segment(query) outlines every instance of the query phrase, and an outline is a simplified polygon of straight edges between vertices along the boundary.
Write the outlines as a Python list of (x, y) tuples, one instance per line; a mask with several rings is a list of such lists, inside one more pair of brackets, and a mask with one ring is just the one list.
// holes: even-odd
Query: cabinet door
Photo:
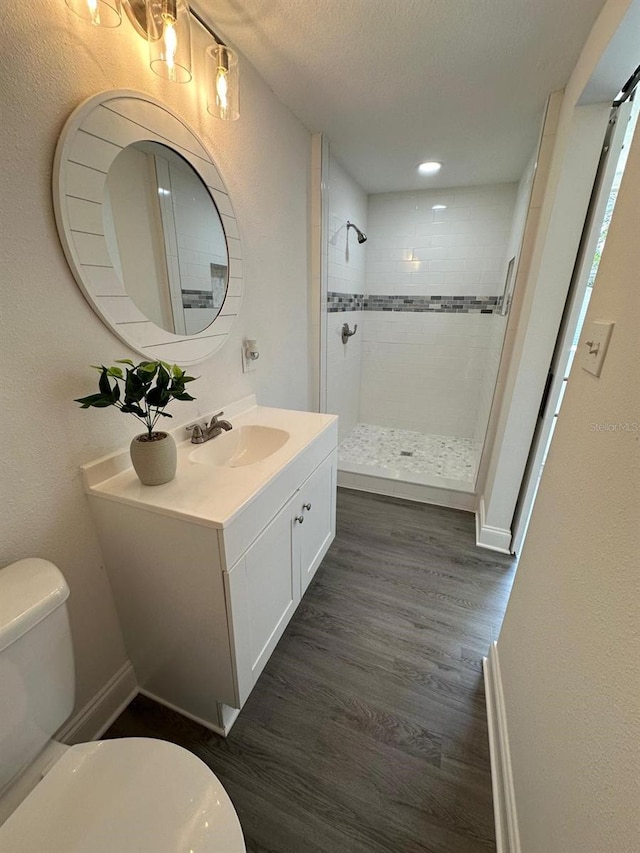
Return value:
[(300, 600), (300, 575), (294, 562), (292, 550), (292, 499), (270, 523), (225, 577), (230, 605), (230, 618), (237, 677), (239, 707), (244, 703), (282, 634)]
[(323, 462), (301, 487), (294, 499), (294, 530), (294, 544), (300, 567), (301, 592), (304, 593), (324, 556), (335, 535), (337, 452), (334, 452)]

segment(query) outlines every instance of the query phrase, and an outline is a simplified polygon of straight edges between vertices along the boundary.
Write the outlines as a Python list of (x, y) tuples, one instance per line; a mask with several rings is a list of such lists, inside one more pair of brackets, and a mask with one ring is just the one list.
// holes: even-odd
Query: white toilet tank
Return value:
[(55, 565), (43, 559), (33, 558), (19, 561), (0, 570), (0, 711), (0, 792), (32, 762), (71, 713), (75, 696), (75, 677), (73, 651), (66, 602), (69, 592), (66, 581)]

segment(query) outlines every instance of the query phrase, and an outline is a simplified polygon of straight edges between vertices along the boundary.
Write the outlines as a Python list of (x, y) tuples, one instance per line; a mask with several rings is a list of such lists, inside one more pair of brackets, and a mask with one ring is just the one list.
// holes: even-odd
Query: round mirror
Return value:
[(141, 141), (125, 147), (113, 160), (106, 178), (102, 208), (105, 237), (113, 266), (123, 283), (126, 292), (143, 314), (163, 330), (181, 335), (197, 334), (210, 326), (221, 310), (227, 292), (228, 276), (228, 256), (224, 232), (218, 211), (204, 183), (186, 160), (167, 146), (151, 141)]
[(62, 246), (78, 285), (97, 314), (124, 343), (148, 358), (188, 365), (207, 359), (225, 343), (241, 306), (243, 283), (241, 242), (237, 223), (227, 188), (207, 149), (192, 129), (168, 107), (149, 96), (127, 90), (101, 93), (81, 104), (67, 120), (57, 145), (53, 177), (53, 202)]

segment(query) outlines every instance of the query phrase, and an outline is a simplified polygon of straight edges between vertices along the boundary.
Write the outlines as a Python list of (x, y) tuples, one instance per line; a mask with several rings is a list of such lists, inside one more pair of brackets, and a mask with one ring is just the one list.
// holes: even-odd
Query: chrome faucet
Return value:
[(228, 431), (232, 429), (232, 424), (226, 420), (219, 420), (224, 413), (223, 411), (213, 416), (210, 423), (202, 425), (197, 423), (187, 426), (186, 429), (192, 431), (191, 442), (197, 444), (203, 443), (217, 436), (223, 431)]

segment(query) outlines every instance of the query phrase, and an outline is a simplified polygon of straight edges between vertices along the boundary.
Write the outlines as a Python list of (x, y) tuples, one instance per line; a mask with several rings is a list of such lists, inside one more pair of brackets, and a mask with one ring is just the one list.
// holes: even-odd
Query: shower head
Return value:
[(367, 241), (367, 236), (354, 224), (347, 220), (347, 229), (352, 228), (356, 231), (357, 235), (358, 242), (361, 244)]

